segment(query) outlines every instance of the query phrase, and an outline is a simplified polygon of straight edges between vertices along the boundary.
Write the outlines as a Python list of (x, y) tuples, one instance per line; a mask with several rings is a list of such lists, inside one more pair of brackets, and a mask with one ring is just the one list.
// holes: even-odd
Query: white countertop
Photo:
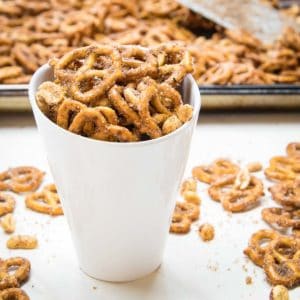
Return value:
[[(15, 215), (17, 222), (17, 234), (35, 234), (39, 241), (39, 248), (35, 250), (8, 250), (5, 246), (7, 236), (0, 231), (0, 248), (1, 258), (13, 256), (24, 256), (31, 260), (32, 267), (31, 278), (23, 287), (33, 300), (77, 300), (88, 299), (161, 300), (202, 300), (268, 299), (270, 287), (266, 282), (263, 271), (245, 258), (243, 251), (252, 233), (259, 229), (269, 227), (261, 220), (260, 213), (261, 207), (274, 205), (267, 191), (262, 201), (262, 205), (246, 213), (231, 215), (225, 212), (219, 204), (208, 198), (205, 184), (198, 184), (198, 190), (202, 200), (201, 217), (198, 223), (209, 222), (215, 226), (216, 235), (214, 240), (208, 243), (201, 242), (197, 234), (196, 224), (189, 234), (181, 236), (169, 235), (163, 263), (159, 270), (144, 279), (130, 283), (118, 284), (100, 282), (90, 278), (79, 270), (67, 225), (63, 217), (51, 217), (26, 210), (22, 195), (18, 197)], [(187, 168), (187, 174), (190, 174), (191, 168), (197, 164), (208, 162), (219, 157), (226, 157), (237, 160), (245, 164), (252, 161), (260, 161), (266, 166), (270, 156), (284, 154), (285, 145), (291, 141), (300, 140), (300, 114), (209, 114), (201, 115), (199, 125), (194, 136), (191, 154)], [(0, 171), (12, 166), (25, 165), (32, 165), (48, 171), (47, 162), (41, 141), (31, 115), (8, 115), (0, 114)], [(290, 291), (291, 300), (300, 300), (300, 288)], [(246, 276), (251, 276), (254, 281), (250, 286), (245, 283)], [(49, 173), (44, 182), (52, 182)], [(265, 178), (261, 172), (258, 177)]]

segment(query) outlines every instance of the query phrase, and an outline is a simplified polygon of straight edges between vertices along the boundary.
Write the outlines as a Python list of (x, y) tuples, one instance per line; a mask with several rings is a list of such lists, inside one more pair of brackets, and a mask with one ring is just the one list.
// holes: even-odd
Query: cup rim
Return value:
[[(40, 109), (36, 101), (35, 97), (35, 93), (38, 87), (36, 81), (41, 77), (43, 73), (47, 72), (51, 68), (48, 63), (46, 63), (37, 69), (31, 78), (28, 87), (28, 91), (30, 103), (32, 108), (36, 108), (36, 110), (47, 123), (56, 130), (60, 130), (66, 134), (90, 143), (94, 143), (112, 146), (122, 147), (145, 146), (163, 142), (177, 135), (178, 135), (193, 123), (195, 119), (197, 119), (200, 111), (201, 105), (201, 94), (199, 89), (199, 95), (191, 105), (193, 106), (193, 116), (188, 122), (184, 123), (181, 127), (170, 133), (161, 137), (144, 141), (130, 142), (114, 142), (99, 140), (94, 139), (77, 134), (74, 133), (59, 126), (48, 118)], [(193, 82), (196, 83), (194, 78), (190, 73), (186, 77)]]

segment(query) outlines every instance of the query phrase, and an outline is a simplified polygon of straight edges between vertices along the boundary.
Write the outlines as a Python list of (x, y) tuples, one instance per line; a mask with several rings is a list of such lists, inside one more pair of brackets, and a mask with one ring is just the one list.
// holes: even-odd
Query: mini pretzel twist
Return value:
[(210, 184), (220, 177), (224, 176), (225, 175), (236, 175), (239, 170), (239, 166), (235, 164), (229, 160), (225, 159), (216, 159), (212, 164), (208, 165), (202, 165), (195, 167), (192, 171), (193, 177), (202, 182)]
[(191, 227), (191, 221), (187, 216), (183, 215), (176, 214), (172, 216), (172, 220), (170, 228), (170, 232), (173, 233), (177, 233), (184, 234), (189, 232)]
[(277, 201), (276, 202), (284, 207), (289, 208), (300, 208), (300, 179), (295, 179), (297, 180), (284, 182), (279, 182), (269, 188), (270, 193), (271, 192), (273, 200)]
[(267, 249), (270, 242), (278, 237), (279, 235), (276, 231), (272, 230), (267, 230), (263, 229), (256, 232), (252, 235), (249, 241), (248, 247), (244, 250), (244, 254), (248, 256), (255, 264), (261, 267), (263, 266), (264, 258)]
[(58, 196), (56, 188), (54, 184), (50, 184), (45, 186), (41, 192), (38, 192), (27, 195), (25, 202), (26, 207), (32, 210), (42, 213), (52, 215), (52, 216), (63, 215), (63, 211), (60, 202), (59, 196)]
[(121, 58), (119, 52), (115, 47), (107, 45), (103, 45), (100, 47), (94, 45), (77, 49), (65, 54), (59, 61), (52, 61), (54, 68), (54, 73), (57, 79), (62, 82), (69, 82), (70, 80), (75, 81), (68, 90), (74, 99), (87, 104), (96, 99), (102, 96), (114, 85), (116, 81), (122, 77), (121, 64)]
[(37, 248), (38, 245), (38, 241), (36, 237), (27, 235), (13, 235), (15, 236), (11, 236), (7, 241), (6, 245), (8, 249), (33, 249)]
[(238, 189), (234, 188), (230, 190), (221, 197), (221, 202), (225, 210), (233, 212), (239, 212), (248, 210), (252, 208), (258, 204), (260, 198), (263, 194), (263, 186), (262, 181), (252, 175), (248, 186), (243, 189)]
[(270, 160), (270, 164), (268, 168), (265, 169), (265, 174), (268, 179), (278, 181), (295, 180), (296, 178), (300, 173), (300, 158), (296, 156), (287, 156), (289, 157), (281, 156), (275, 156)]
[(8, 194), (1, 192), (0, 193), (0, 216), (6, 215), (7, 214), (13, 212), (15, 207), (15, 201), (14, 197)]
[(298, 156), (300, 156), (300, 143), (295, 142), (293, 143), (289, 143), (286, 148), (287, 155), (291, 157)]
[(164, 82), (172, 86), (178, 86), (182, 81), (186, 74), (193, 71), (192, 60), (191, 56), (190, 56), (189, 52), (185, 51), (183, 47), (175, 43), (170, 43), (158, 47), (153, 51), (156, 53), (158, 62), (159, 74), (163, 79)]
[(141, 78), (149, 76), (154, 77), (152, 76), (157, 76), (157, 61), (150, 49), (145, 48), (138, 46), (120, 46), (119, 49), (121, 53), (122, 67), (123, 77), (126, 82), (137, 80)]
[(8, 169), (7, 171), (0, 173), (0, 190), (8, 190), (12, 191), (16, 193), (20, 193), (34, 191), (39, 187), (43, 179), (44, 173), (36, 168), (24, 166), (25, 167), (19, 167)]
[(290, 288), (299, 283), (300, 279), (300, 247), (299, 240), (291, 237), (283, 236), (279, 236), (271, 242), (265, 254), (263, 266), (267, 276), (268, 281), (273, 285), (277, 285), (280, 284)]
[(264, 221), (271, 225), (276, 224), (281, 227), (287, 228), (286, 227), (300, 228), (300, 210), (288, 211), (282, 208), (276, 207), (272, 207), (270, 208), (264, 208), (261, 213)]
[(0, 291), (0, 299), (5, 300), (30, 300), (30, 299), (26, 293), (26, 292), (19, 288), (10, 288)]
[(177, 202), (175, 208), (173, 215), (174, 216), (184, 216), (193, 221), (197, 220), (199, 218), (200, 210), (198, 206), (192, 203), (184, 202)]
[(212, 199), (216, 201), (220, 201), (223, 205), (224, 209), (233, 212), (239, 212), (248, 210), (254, 207), (258, 202), (260, 198), (263, 194), (263, 186), (262, 181), (252, 175), (249, 180), (247, 185), (236, 185), (236, 175), (228, 175), (216, 181), (209, 187), (208, 192)]
[[(4, 290), (10, 288), (17, 288), (27, 280), (29, 276), (30, 270), (30, 263), (27, 259), (19, 257), (15, 257), (4, 260), (0, 260), (0, 290)], [(10, 268), (14, 268), (14, 272), (10, 272)]]

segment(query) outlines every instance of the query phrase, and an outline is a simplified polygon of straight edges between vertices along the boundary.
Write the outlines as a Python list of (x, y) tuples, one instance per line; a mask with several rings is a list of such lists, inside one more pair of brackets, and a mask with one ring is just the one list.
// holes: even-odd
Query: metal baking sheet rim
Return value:
[[(283, 86), (275, 88), (269, 87), (257, 87), (242, 86), (238, 87), (199, 87), (202, 95), (202, 108), (206, 111), (229, 110), (238, 109), (242, 110), (253, 109), (272, 109), (276, 110), (283, 109), (300, 109), (300, 87), (296, 86)], [(4, 86), (0, 86), (0, 111), (26, 112), (31, 110), (27, 94), (27, 85)]]

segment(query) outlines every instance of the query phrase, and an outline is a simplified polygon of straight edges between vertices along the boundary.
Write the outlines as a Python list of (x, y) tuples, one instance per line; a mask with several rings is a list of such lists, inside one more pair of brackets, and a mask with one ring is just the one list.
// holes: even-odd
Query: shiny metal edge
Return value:
[[(212, 95), (202, 94), (202, 110), (206, 111), (231, 110), (247, 110), (251, 109), (260, 110), (268, 110), (266, 109), (275, 110), (300, 110), (300, 95), (294, 95), (296, 94), (288, 95)], [(27, 96), (11, 96), (9, 97), (0, 95), (0, 111), (5, 111), (24, 112), (31, 111), (31, 109), (28, 98)]]

